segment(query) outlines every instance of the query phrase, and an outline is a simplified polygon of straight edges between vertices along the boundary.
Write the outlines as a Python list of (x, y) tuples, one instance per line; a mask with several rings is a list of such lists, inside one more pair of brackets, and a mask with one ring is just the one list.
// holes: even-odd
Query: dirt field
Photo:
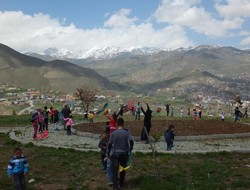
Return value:
[[(241, 123), (227, 122), (223, 122), (219, 120), (200, 120), (196, 121), (190, 120), (152, 120), (152, 127), (149, 135), (164, 133), (168, 125), (173, 124), (175, 128), (176, 135), (181, 136), (201, 135), (224, 134), (241, 133), (245, 133), (250, 132), (250, 125), (245, 124)], [(106, 123), (102, 122), (91, 124), (87, 123), (76, 126), (74, 128), (79, 131), (90, 132), (96, 134), (100, 134), (105, 128), (105, 124)], [(133, 136), (140, 136), (143, 125), (143, 121), (125, 121), (125, 127), (130, 130)]]

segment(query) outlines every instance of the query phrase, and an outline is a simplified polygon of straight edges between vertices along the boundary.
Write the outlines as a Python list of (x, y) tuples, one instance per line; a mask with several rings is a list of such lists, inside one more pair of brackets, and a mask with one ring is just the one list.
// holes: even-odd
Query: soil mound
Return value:
[[(196, 121), (190, 120), (152, 120), (152, 127), (149, 135), (159, 135), (164, 133), (164, 132), (170, 124), (174, 124), (175, 128), (176, 135), (181, 136), (185, 136), (206, 135), (223, 134), (246, 133), (250, 133), (250, 125), (245, 124), (241, 123), (227, 122), (223, 122), (219, 120), (200, 120)], [(80, 124), (74, 127), (77, 130), (83, 132), (88, 132), (96, 134), (100, 134), (104, 131), (106, 126), (104, 122), (97, 122), (92, 124), (86, 123)], [(125, 128), (129, 129), (133, 136), (140, 136), (142, 130), (143, 124), (143, 121), (125, 121)]]

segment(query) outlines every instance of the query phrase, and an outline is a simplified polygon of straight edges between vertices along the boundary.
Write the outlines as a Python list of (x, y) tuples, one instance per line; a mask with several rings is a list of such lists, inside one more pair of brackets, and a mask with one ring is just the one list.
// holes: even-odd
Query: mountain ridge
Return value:
[[(102, 76), (95, 71), (89, 68), (84, 68), (69, 62), (60, 60), (55, 60), (47, 62), (40, 59), (28, 56), (20, 53), (3, 44), (0, 44), (0, 76), (1, 82), (4, 82), (12, 84), (21, 85), (25, 87), (53, 89), (71, 92), (78, 88), (82, 85), (93, 85), (99, 88), (109, 89), (114, 90), (119, 90), (126, 89), (126, 86), (118, 83), (109, 81), (108, 79)], [(66, 85), (68, 82), (70, 85)]]

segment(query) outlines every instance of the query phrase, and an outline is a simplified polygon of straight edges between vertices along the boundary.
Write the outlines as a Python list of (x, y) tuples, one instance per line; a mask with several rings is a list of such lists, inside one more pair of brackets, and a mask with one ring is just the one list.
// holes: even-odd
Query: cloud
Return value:
[(111, 27), (109, 28), (118, 27), (129, 27), (129, 26), (134, 24), (135, 22), (139, 20), (139, 19), (135, 17), (133, 18), (129, 18), (128, 16), (130, 15), (131, 11), (132, 10), (126, 9), (122, 9), (117, 12), (117, 13), (113, 15), (104, 23), (104, 27)]
[(154, 16), (158, 22), (167, 23), (187, 27), (196, 32), (202, 34), (212, 37), (222, 37), (226, 35), (230, 35), (231, 31), (229, 30), (239, 29), (242, 25), (245, 20), (239, 17), (229, 18), (225, 18), (219, 19), (214, 17), (212, 13), (206, 11), (201, 5), (201, 1), (197, 0), (163, 0), (161, 4), (155, 12)]
[(235, 17), (250, 17), (250, 1), (248, 0), (227, 0), (225, 4), (222, 4), (219, 2), (216, 3), (215, 7), (219, 14), (224, 17), (230, 17), (228, 18)]
[(61, 21), (57, 19), (53, 18), (46, 14), (40, 13), (32, 15), (27, 15), (20, 11), (18, 12), (10, 11), (12, 12), (0, 12), (0, 42), (5, 44), (21, 52), (25, 52), (29, 51), (34, 52), (41, 52), (50, 47), (64, 48), (74, 52), (79, 51), (87, 51), (92, 48), (96, 47), (119, 46), (124, 48), (144, 46), (153, 47), (162, 47), (176, 49), (174, 48), (192, 46), (193, 42), (187, 38), (186, 33), (183, 28), (183, 27), (175, 25), (169, 25), (160, 29), (155, 29), (152, 23), (148, 22), (139, 21), (139, 19), (135, 17), (131, 18), (130, 16), (131, 10), (126, 9), (122, 9), (113, 15), (106, 15), (107, 17), (103, 28), (83, 29), (77, 28), (73, 23), (69, 25), (65, 26), (65, 20), (66, 18)]

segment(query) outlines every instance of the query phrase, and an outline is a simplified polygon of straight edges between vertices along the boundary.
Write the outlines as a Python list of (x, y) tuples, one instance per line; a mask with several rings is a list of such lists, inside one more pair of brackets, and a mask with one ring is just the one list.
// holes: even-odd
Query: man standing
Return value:
[(133, 141), (131, 133), (127, 130), (124, 129), (124, 122), (123, 118), (118, 118), (117, 123), (117, 127), (118, 129), (113, 132), (110, 137), (108, 145), (107, 153), (107, 157), (110, 157), (111, 161), (111, 165), (113, 176), (113, 190), (119, 190), (121, 185), (122, 186), (123, 186), (126, 173), (124, 169), (121, 173), (120, 171), (120, 177), (118, 182), (118, 175), (119, 165), (123, 166), (121, 167), (126, 167), (128, 159), (128, 153), (132, 151), (133, 147)]
[(166, 107), (167, 116), (169, 116), (170, 106), (172, 104), (167, 104), (165, 105)]

